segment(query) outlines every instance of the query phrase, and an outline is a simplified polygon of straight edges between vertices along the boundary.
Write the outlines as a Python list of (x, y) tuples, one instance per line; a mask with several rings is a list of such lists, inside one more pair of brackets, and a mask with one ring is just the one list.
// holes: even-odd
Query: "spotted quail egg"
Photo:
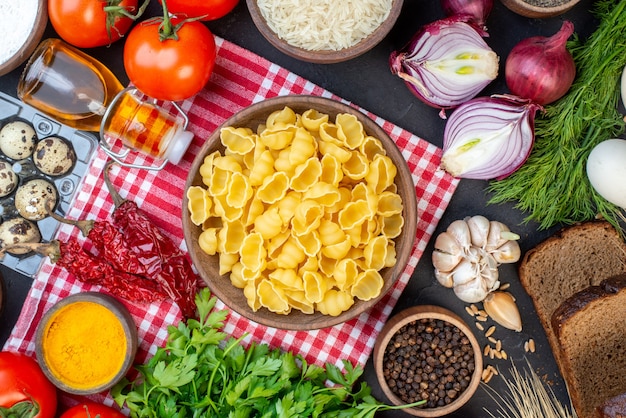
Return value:
[(36, 167), (45, 174), (52, 176), (60, 176), (69, 172), (72, 168), (76, 160), (76, 155), (73, 148), (70, 143), (59, 137), (52, 136), (43, 139), (37, 143), (33, 156), (33, 160)]
[(58, 198), (56, 187), (50, 181), (43, 179), (32, 179), (19, 186), (15, 195), (15, 206), (19, 214), (23, 217), (29, 220), (36, 221), (40, 220), (48, 216), (48, 208), (55, 208)]
[(17, 186), (18, 182), (18, 178), (11, 165), (4, 161), (0, 161), (0, 197), (4, 197), (10, 194)]
[(1, 128), (0, 133), (0, 151), (10, 158), (18, 160), (28, 158), (33, 154), (37, 141), (37, 136), (35, 131), (31, 125), (22, 121), (17, 120), (8, 123)]
[[(36, 223), (19, 217), (9, 219), (0, 224), (0, 249), (14, 244), (25, 243), (37, 243), (41, 241), (41, 233)], [(31, 250), (15, 248), (6, 251), (15, 255), (27, 254)]]

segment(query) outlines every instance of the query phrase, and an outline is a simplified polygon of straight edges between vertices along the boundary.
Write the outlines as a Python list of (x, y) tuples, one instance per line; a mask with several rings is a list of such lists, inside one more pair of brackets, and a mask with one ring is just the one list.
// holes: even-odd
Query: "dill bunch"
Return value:
[(545, 107), (545, 111), (536, 118), (535, 125), (536, 142), (528, 159), (522, 167), (504, 180), (490, 182), (488, 191), (493, 193), (488, 203), (493, 204), (517, 200), (515, 207), (529, 214), (524, 221), (538, 221), (540, 229), (547, 229), (558, 224), (570, 224), (591, 219), (599, 215), (619, 229), (619, 223), (622, 216), (621, 209), (607, 201), (595, 192), (587, 177), (585, 168), (588, 156), (595, 146), (604, 140), (617, 137), (624, 132), (625, 124), (622, 115), (617, 111), (620, 95), (620, 77), (626, 62), (626, 0), (602, 0), (595, 3), (593, 11), (601, 23), (585, 42), (576, 36), (567, 44), (576, 64), (577, 75), (569, 92), (558, 101)]

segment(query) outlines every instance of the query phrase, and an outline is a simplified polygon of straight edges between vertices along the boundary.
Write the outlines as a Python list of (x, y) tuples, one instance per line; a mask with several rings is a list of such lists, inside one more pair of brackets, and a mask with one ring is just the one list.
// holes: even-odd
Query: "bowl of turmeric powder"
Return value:
[(109, 389), (124, 377), (132, 365), (138, 346), (137, 328), (131, 315), (124, 305), (112, 296), (96, 292), (83, 292), (66, 297), (55, 304), (45, 313), (36, 331), (36, 355), (44, 373), (54, 385), (65, 392), (80, 395), (87, 395), (99, 393)]

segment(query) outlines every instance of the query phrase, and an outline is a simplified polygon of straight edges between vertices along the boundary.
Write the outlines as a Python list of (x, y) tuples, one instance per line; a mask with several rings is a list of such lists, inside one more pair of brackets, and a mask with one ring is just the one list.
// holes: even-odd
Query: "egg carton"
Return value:
[[(69, 142), (72, 146), (76, 155), (76, 161), (71, 170), (62, 176), (48, 176), (37, 169), (31, 159), (15, 160), (8, 157), (0, 152), (0, 160), (8, 162), (13, 165), (20, 182), (34, 178), (41, 178), (50, 181), (57, 188), (58, 202), (54, 211), (63, 216), (68, 212), (82, 179), (87, 172), (98, 145), (98, 139), (94, 134), (74, 129), (50, 118), (30, 106), (7, 94), (0, 92), (0, 129), (6, 124), (17, 119), (28, 123), (34, 128), (38, 141), (51, 136), (57, 136)], [(6, 254), (0, 263), (9, 268), (19, 273), (33, 278), (40, 269), (44, 256), (32, 253), (24, 255), (16, 255)], [(59, 228), (59, 222), (49, 216), (36, 222), (41, 234), (43, 243), (52, 240)], [(12, 217), (16, 216), (17, 211), (15, 207), (15, 190), (7, 196), (0, 199), (0, 217), (3, 221)]]

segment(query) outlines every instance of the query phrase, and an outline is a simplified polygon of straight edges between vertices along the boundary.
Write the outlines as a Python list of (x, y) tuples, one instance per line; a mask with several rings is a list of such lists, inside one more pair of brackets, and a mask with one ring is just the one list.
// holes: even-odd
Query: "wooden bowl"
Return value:
[(523, 0), (501, 0), (506, 7), (512, 11), (520, 15), (531, 18), (547, 18), (560, 15), (568, 11), (576, 5), (581, 0), (570, 0), (556, 6), (539, 6), (533, 5)]
[(250, 14), (255, 25), (265, 39), (276, 48), (288, 56), (304, 61), (313, 63), (326, 64), (335, 63), (349, 60), (365, 53), (381, 42), (394, 26), (400, 14), (404, 0), (393, 0), (390, 12), (385, 21), (375, 30), (368, 36), (356, 44), (349, 47), (337, 50), (328, 49), (324, 50), (309, 50), (289, 43), (280, 37), (270, 27), (261, 12), (257, 0), (247, 0), (247, 4)]
[[(406, 162), (394, 142), (379, 125), (358, 110), (334, 100), (312, 96), (280, 96), (260, 102), (244, 109), (226, 121), (222, 126), (248, 127), (255, 131), (258, 125), (265, 122), (268, 115), (287, 106), (299, 114), (309, 109), (313, 109), (326, 114), (333, 120), (338, 113), (350, 113), (356, 115), (362, 124), (367, 134), (378, 138), (397, 169), (395, 180), (397, 191), (403, 201), (403, 211), (404, 225), (400, 235), (394, 239), (397, 253), (395, 266), (380, 270), (384, 283), (382, 290), (378, 296), (368, 301), (356, 300), (353, 306), (337, 316), (330, 316), (319, 313), (306, 314), (294, 309), (288, 315), (275, 313), (264, 308), (254, 311), (250, 308), (242, 289), (233, 286), (228, 276), (219, 274), (219, 262), (218, 255), (208, 255), (199, 247), (198, 238), (203, 229), (191, 222), (186, 193), (183, 199), (182, 221), (186, 244), (193, 262), (199, 273), (215, 295), (234, 311), (255, 322), (280, 329), (297, 330), (311, 330), (332, 326), (349, 320), (371, 308), (390, 290), (403, 271), (411, 254), (417, 230), (417, 206), (414, 182)], [(219, 139), (220, 129), (217, 129), (208, 139), (196, 156), (189, 173), (186, 183), (185, 190), (194, 185), (202, 185), (199, 169), (206, 155), (218, 150), (223, 153), (224, 148)]]
[[(124, 305), (112, 296), (96, 292), (85, 292), (71, 295), (62, 299), (46, 312), (36, 330), (36, 355), (42, 370), (54, 385), (65, 392), (78, 395), (90, 395), (108, 390), (124, 377), (132, 365), (138, 348), (138, 339), (137, 328), (131, 315)], [(104, 362), (106, 350), (114, 350), (117, 358), (116, 364), (99, 368), (97, 373), (87, 365), (95, 380), (89, 381), (86, 373), (79, 375), (80, 382), (65, 374), (59, 365), (64, 356), (73, 355), (72, 360), (64, 359), (74, 364), (79, 369), (82, 360), (79, 354), (82, 350), (89, 351), (100, 362)], [(115, 338), (105, 338), (104, 317), (111, 315), (114, 321)], [(81, 309), (86, 306), (96, 310), (97, 316), (93, 317), (81, 314)], [(60, 347), (51, 348), (57, 343), (61, 343)], [(55, 358), (58, 351), (62, 354)]]
[(376, 374), (381, 388), (390, 401), (397, 406), (406, 404), (392, 391), (385, 376), (385, 353), (389, 344), (400, 329), (406, 325), (416, 321), (433, 319), (443, 321), (458, 328), (469, 340), (471, 344), (475, 366), (468, 385), (455, 400), (445, 406), (428, 408), (424, 406), (407, 408), (402, 411), (414, 416), (423, 417), (443, 417), (462, 407), (474, 394), (481, 380), (483, 367), (482, 351), (476, 338), (469, 327), (458, 315), (442, 307), (431, 305), (423, 305), (409, 308), (402, 311), (395, 315), (386, 323), (378, 337), (374, 347), (373, 360)]
[[(38, 0), (37, 10), (32, 13), (36, 13), (34, 17), (34, 22), (30, 30), (30, 35), (23, 37), (23, 42), (11, 57), (8, 57), (4, 60), (0, 59), (0, 76), (4, 75), (12, 71), (18, 67), (29, 58), (32, 53), (41, 40), (45, 30), (48, 21), (47, 4), (47, 0)], [(23, 19), (17, 19), (25, 24), (30, 23)], [(24, 10), (28, 10), (20, 4), (18, 7)], [(14, 33), (9, 35), (16, 37)], [(20, 2), (15, 2), (16, 5)]]

